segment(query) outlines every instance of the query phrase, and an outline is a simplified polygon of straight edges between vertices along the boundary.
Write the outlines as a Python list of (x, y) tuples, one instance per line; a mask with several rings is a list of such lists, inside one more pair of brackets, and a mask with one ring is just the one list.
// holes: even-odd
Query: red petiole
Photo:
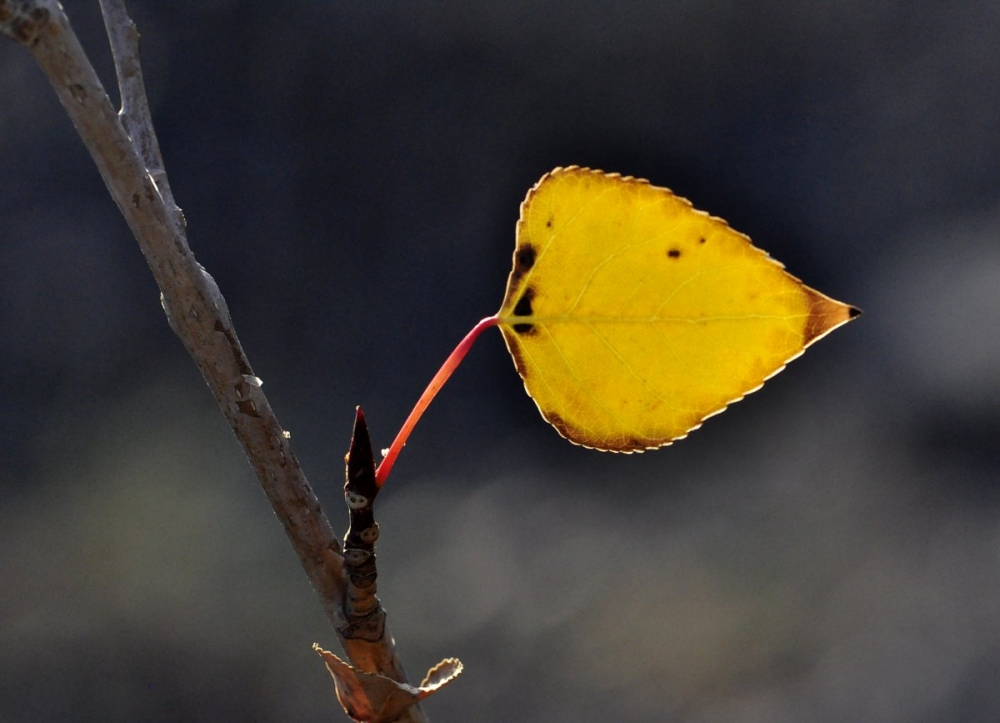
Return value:
[(481, 319), (456, 347), (432, 379), (416, 403), (385, 455), (376, 472), (376, 483), (379, 488), (383, 485), (391, 470), (395, 461), (420, 417), (441, 388), (466, 355), (474, 342), (482, 331), (499, 323), (497, 315)]

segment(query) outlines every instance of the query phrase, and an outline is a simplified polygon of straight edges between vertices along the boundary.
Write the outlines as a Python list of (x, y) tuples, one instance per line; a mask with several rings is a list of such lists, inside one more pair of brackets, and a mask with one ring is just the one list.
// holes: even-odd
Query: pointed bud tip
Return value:
[[(365, 417), (359, 405), (356, 409), (356, 416), (348, 453), (345, 458), (347, 470), (347, 479), (348, 483), (362, 479), (366, 480), (370, 477), (374, 485), (375, 469), (375, 463), (370, 436)], [(363, 494), (373, 498), (373, 495), (362, 490)]]
[(352, 437), (362, 433), (367, 437), (368, 435), (368, 431), (366, 419), (360, 404), (356, 408), (356, 412)]

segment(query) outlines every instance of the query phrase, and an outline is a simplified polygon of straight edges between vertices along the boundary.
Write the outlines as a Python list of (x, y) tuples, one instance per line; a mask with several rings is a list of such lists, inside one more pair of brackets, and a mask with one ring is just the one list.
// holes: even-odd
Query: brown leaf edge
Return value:
[(399, 683), (381, 675), (360, 671), (315, 643), (312, 647), (323, 659), (335, 683), (337, 697), (345, 712), (351, 719), (360, 723), (389, 723), (397, 719), (407, 708), (431, 695), (455, 679), (465, 668), (457, 658), (446, 658), (429, 670), (419, 687)]

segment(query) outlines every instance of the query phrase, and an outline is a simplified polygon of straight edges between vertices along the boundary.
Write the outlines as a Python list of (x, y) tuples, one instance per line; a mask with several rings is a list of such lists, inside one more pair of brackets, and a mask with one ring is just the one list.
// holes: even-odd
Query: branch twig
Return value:
[(99, 0), (111, 47), (121, 99), (121, 108), (118, 114), (124, 128), (143, 161), (145, 167), (157, 187), (161, 198), (174, 223), (183, 228), (183, 216), (173, 197), (152, 119), (140, 64), (139, 47), (139, 32), (124, 6), (124, 0)]
[[(379, 489), (376, 483), (374, 455), (365, 418), (359, 406), (357, 413), (349, 451), (345, 458), (345, 476), (344, 495), (349, 514), (349, 527), (344, 540), (343, 561), (345, 580), (343, 607), (345, 622), (337, 630), (342, 645), (355, 667), (364, 672), (374, 672), (396, 684), (406, 682), (406, 675), (397, 656), (385, 613), (377, 596), (375, 542), (380, 531), (374, 517), (374, 502)], [(404, 705), (408, 707), (402, 720), (425, 723), (426, 719), (415, 698)], [(374, 695), (380, 684), (368, 691)]]
[[(161, 292), (161, 301), (170, 325), (197, 364), (247, 456), (349, 658), (359, 670), (407, 683), (387, 630), (377, 641), (343, 636), (350, 627), (343, 611), (347, 587), (340, 545), (291, 448), (288, 436), (276, 419), (235, 333), (226, 303), (213, 279), (197, 261), (188, 245), (183, 217), (171, 194), (150, 117), (138, 56), (138, 35), (120, 0), (101, 0), (115, 60), (123, 106), (118, 116), (57, 0), (0, 0), (0, 31), (28, 48), (46, 75), (97, 166), (106, 185), (142, 250)], [(398, 719), (415, 722), (426, 720), (416, 704)]]
[(337, 625), (341, 624), (342, 564), (337, 541), (265, 397), (236, 336), (225, 303), (212, 277), (196, 262), (183, 232), (170, 223), (159, 192), (118, 119), (102, 86), (59, 4), (51, 0), (18, 3), (20, 7), (34, 6), (26, 15), (36, 21), (23, 40), (44, 72), (94, 160), (110, 192), (136, 238), (161, 291), (161, 300), (171, 325), (203, 373), (222, 410), (232, 426), (323, 601), (327, 616)]

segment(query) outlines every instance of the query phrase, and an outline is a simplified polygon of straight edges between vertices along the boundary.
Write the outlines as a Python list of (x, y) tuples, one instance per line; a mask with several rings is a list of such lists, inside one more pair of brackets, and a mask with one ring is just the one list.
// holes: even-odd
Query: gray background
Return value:
[[(428, 379), (468, 328), (500, 306), (519, 201), (545, 170), (573, 163), (649, 178), (730, 222), (813, 286), (864, 309), (865, 316), (822, 342), (754, 395), (672, 448), (636, 456), (605, 455), (571, 446), (543, 424), (494, 331), (481, 340), (418, 427), (381, 498), (380, 587), (405, 663), (414, 677), (445, 655), (463, 658), (466, 674), (426, 706), (435, 721), (955, 722), (1000, 720), (1000, 333), (1000, 4), (992, 0), (909, 2), (473, 2), (130, 3), (141, 32), (148, 87), (172, 185), (189, 221), (190, 244), (225, 293), (247, 353), (337, 529), (345, 525), (339, 490), (354, 404), (364, 405), (378, 446), (386, 446)], [(151, 275), (53, 93), (24, 50), (3, 41), (0, 60), (0, 721), (337, 721), (332, 686), (310, 644), (336, 645), (289, 547), (199, 375), (166, 325)], [(67, 0), (68, 11), (106, 82), (113, 80), (96, 0)]]

